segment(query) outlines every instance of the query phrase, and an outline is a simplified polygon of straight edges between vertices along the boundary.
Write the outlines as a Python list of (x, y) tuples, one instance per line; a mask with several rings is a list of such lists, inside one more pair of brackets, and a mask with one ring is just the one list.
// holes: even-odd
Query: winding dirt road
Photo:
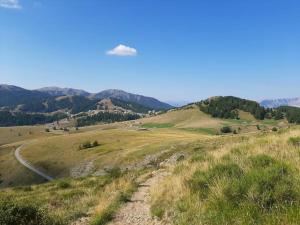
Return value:
[(28, 162), (24, 159), (22, 157), (20, 154), (21, 149), (26, 145), (22, 145), (18, 147), (15, 151), (15, 157), (17, 160), (18, 161), (24, 166), (33, 172), (37, 174), (45, 179), (49, 181), (53, 180), (54, 178), (42, 172), (34, 167)]

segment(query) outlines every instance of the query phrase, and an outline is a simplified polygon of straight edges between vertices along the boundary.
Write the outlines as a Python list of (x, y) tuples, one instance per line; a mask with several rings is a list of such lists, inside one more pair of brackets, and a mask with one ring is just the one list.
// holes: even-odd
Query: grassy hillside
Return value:
[(244, 133), (257, 131), (258, 127), (263, 130), (270, 130), (273, 126), (283, 127), (288, 126), (287, 121), (283, 120), (276, 120), (272, 119), (258, 120), (254, 118), (255, 117), (248, 112), (238, 110), (239, 115), (239, 119), (223, 119), (212, 117), (212, 116), (201, 111), (197, 105), (190, 105), (180, 109), (172, 110), (168, 112), (154, 117), (146, 118), (139, 120), (143, 127), (153, 128), (157, 128), (170, 127), (185, 130), (203, 133), (208, 134), (216, 134), (220, 133), (220, 129), (224, 126), (230, 126), (234, 129), (239, 130), (239, 133)]
[(14, 154), (15, 146), (10, 146), (8, 147), (0, 147), (0, 188), (3, 187), (15, 186), (24, 185), (29, 185), (34, 183), (36, 184), (44, 182), (44, 180), (37, 175), (28, 170), (23, 166), (15, 159)]
[(127, 200), (130, 195), (134, 190), (136, 186), (134, 180), (135, 174), (123, 174), (113, 171), (109, 174), (101, 177), (89, 177), (78, 179), (70, 179), (58, 180), (44, 184), (19, 187), (1, 190), (0, 195), (0, 224), (16, 224), (25, 225), (29, 224), (50, 225), (62, 225), (69, 224), (81, 218), (88, 217), (90, 221), (96, 224), (104, 224), (118, 208), (121, 203)]
[(300, 182), (299, 178), (300, 162), (299, 150), (300, 128), (283, 130), (279, 133), (264, 133), (253, 135), (231, 136), (213, 140), (214, 146), (202, 144), (197, 147), (190, 159), (171, 169), (172, 174), (162, 183), (152, 189), (152, 213), (160, 218), (170, 214), (175, 224), (188, 224), (192, 225), (209, 224), (231, 224), (235, 225), (262, 224), (283, 224), (287, 225), (298, 224), (300, 217)]

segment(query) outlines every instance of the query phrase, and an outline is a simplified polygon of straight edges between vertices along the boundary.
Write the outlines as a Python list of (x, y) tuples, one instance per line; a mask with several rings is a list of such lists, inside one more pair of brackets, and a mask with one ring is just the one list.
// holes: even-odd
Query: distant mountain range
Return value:
[(90, 93), (83, 90), (70, 88), (51, 87), (50, 87), (46, 87), (38, 89), (35, 90), (41, 92), (46, 93), (52, 96), (60, 96), (69, 95), (67, 96), (73, 95), (82, 96), (86, 96), (86, 97), (91, 95)]
[(154, 98), (125, 92), (125, 91), (114, 89), (105, 90), (98, 93), (89, 93), (87, 91), (69, 88), (47, 87), (35, 90), (28, 90), (17, 86), (2, 84), (4, 85), (0, 85), (0, 109), (13, 110), (28, 112), (52, 112), (62, 110), (70, 111), (74, 113), (97, 108), (99, 102), (103, 99), (114, 99), (116, 104), (121, 104), (128, 107), (135, 106), (132, 108), (138, 109), (160, 110), (166, 110), (172, 108), (172, 106), (166, 103), (160, 101)]
[(300, 98), (285, 98), (281, 99), (275, 99), (265, 100), (261, 101), (260, 105), (265, 107), (268, 108), (276, 108), (280, 106), (289, 106), (300, 107)]

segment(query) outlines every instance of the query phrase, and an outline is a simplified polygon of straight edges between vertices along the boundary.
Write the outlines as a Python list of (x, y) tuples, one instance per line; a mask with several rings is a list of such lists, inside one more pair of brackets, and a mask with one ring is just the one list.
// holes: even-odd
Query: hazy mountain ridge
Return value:
[(173, 108), (169, 104), (161, 102), (155, 98), (138, 95), (125, 92), (125, 91), (113, 89), (106, 90), (95, 94), (90, 93), (83, 90), (69, 88), (49, 87), (33, 90), (29, 90), (11, 85), (0, 85), (0, 106), (2, 109), (23, 111), (26, 112), (52, 112), (60, 110), (64, 110), (76, 113), (82, 111), (86, 111), (97, 108), (97, 104), (100, 100), (109, 98), (110, 99), (117, 99), (121, 101), (115, 101), (116, 104), (120, 104), (129, 108), (129, 103), (136, 105), (131, 109), (137, 109), (139, 112), (143, 107), (143, 111), (155, 109), (156, 110), (163, 110)]
[(163, 110), (172, 108), (172, 106), (166, 103), (160, 101), (154, 98), (145, 96), (142, 95), (129, 93), (122, 90), (116, 89), (109, 89), (96, 93), (90, 93), (86, 91), (78, 89), (69, 88), (49, 87), (43, 87), (45, 88), (37, 89), (37, 90), (48, 94), (53, 96), (74, 95), (83, 96), (88, 97), (92, 99), (97, 99), (112, 98), (121, 100), (135, 103), (146, 106), (146, 107), (158, 110)]
[(291, 98), (273, 99), (269, 99), (261, 101), (260, 104), (261, 105), (267, 108), (276, 108), (282, 106), (289, 106), (300, 107), (300, 97), (296, 98)]
[(72, 95), (85, 96), (89, 96), (90, 94), (90, 93), (80, 89), (67, 88), (53, 87), (43, 87), (45, 88), (36, 89), (37, 91), (46, 93), (52, 96), (57, 96)]

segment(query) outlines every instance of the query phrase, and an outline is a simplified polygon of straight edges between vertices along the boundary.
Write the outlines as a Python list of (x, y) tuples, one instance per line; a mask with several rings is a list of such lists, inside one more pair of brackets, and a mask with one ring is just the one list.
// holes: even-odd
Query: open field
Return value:
[(22, 141), (32, 139), (50, 136), (52, 136), (56, 134), (44, 132), (46, 127), (41, 125), (42, 126), (28, 126), (8, 127), (0, 127), (0, 146), (3, 145)]
[[(98, 170), (116, 165), (125, 167), (130, 164), (142, 160), (145, 156), (164, 151), (171, 151), (177, 146), (189, 143), (200, 138), (206, 138), (190, 132), (167, 129), (158, 129), (145, 131), (143, 130), (107, 129), (109, 130), (98, 130), (75, 134), (65, 135), (40, 139), (30, 143), (22, 150), (21, 155), (33, 165), (46, 173), (55, 177), (64, 177), (69, 176), (72, 169), (79, 165), (85, 166), (90, 164), (90, 172), (94, 172)], [(100, 146), (86, 149), (79, 149), (80, 145), (87, 141), (92, 142), (96, 140)]]

